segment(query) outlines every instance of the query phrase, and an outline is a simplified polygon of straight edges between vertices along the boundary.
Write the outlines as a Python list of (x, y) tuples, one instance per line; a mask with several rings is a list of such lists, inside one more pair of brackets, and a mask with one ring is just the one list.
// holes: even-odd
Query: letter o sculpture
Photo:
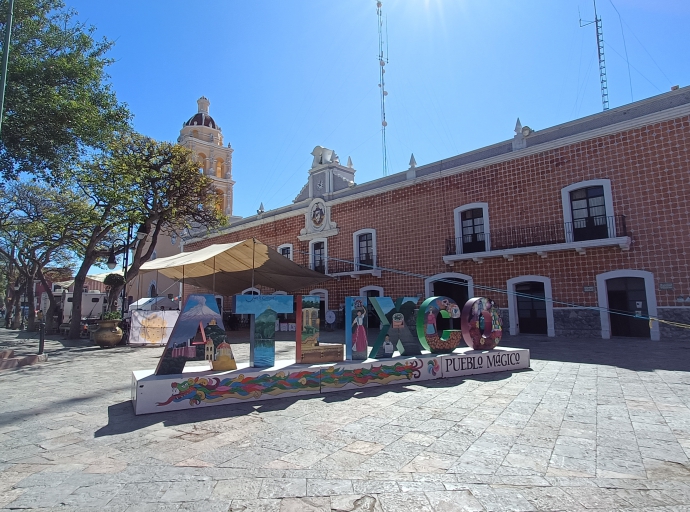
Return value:
[(502, 335), (502, 321), (497, 308), (492, 300), (483, 297), (469, 299), (463, 308), (461, 315), (462, 335), (465, 342), (469, 347), (475, 350), (490, 350), (496, 347), (500, 342)]

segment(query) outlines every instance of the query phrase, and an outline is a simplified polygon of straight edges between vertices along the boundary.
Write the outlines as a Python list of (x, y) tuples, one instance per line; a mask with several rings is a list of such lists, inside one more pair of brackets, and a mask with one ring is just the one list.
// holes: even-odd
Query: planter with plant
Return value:
[(123, 332), (119, 325), (121, 320), (121, 313), (118, 311), (110, 311), (102, 314), (102, 319), (97, 322), (98, 328), (93, 334), (93, 338), (96, 344), (104, 348), (112, 347), (116, 345), (122, 340)]

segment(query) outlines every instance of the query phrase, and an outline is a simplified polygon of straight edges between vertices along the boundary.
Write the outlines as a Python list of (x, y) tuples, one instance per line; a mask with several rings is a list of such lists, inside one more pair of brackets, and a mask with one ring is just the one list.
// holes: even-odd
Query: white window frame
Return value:
[(376, 229), (372, 228), (365, 228), (357, 231), (353, 233), (353, 255), (354, 271), (360, 271), (358, 260), (359, 256), (359, 241), (358, 239), (360, 235), (368, 234), (372, 234), (372, 246), (374, 258), (374, 268), (377, 268), (378, 264), (377, 259), (377, 238)]
[(327, 238), (317, 238), (309, 241), (309, 268), (314, 270), (314, 262), (313, 245), (317, 243), (324, 242), (324, 260), (325, 274), (328, 274), (328, 242)]
[[(441, 273), (431, 276), (425, 280), (425, 299), (434, 296), (432, 292), (433, 284), (436, 281), (447, 278), (453, 278), (467, 281), (468, 293), (468, 297), (470, 298), (474, 297), (474, 285), (473, 278), (470, 276), (465, 274), (452, 272), (448, 272), (444, 273)], [(462, 308), (465, 305), (457, 305)]]
[(510, 322), (510, 334), (515, 335), (519, 333), (519, 328), (517, 324), (518, 320), (517, 300), (515, 288), (517, 284), (525, 282), (540, 282), (544, 284), (544, 289), (546, 306), (547, 328), (547, 337), (555, 337), (554, 313), (552, 287), (550, 278), (536, 275), (524, 275), (513, 278), (507, 280), (508, 302), (508, 310)]
[[(454, 222), (455, 232), (456, 254), (463, 254), (462, 249), (462, 222), (461, 215), (464, 211), (481, 208), (483, 211), (484, 229), (484, 233), (490, 235), (485, 237), (485, 252), (491, 251), (490, 243), (491, 239), (490, 232), (489, 214), (488, 203), (484, 202), (476, 202), (474, 203), (464, 204), (454, 209)], [(457, 243), (459, 239), (461, 243)]]
[[(629, 269), (620, 269), (596, 275), (598, 302), (600, 310), (601, 335), (603, 339), (611, 339), (610, 315), (608, 311), (609, 306), (607, 284), (607, 280), (623, 277), (641, 278), (644, 279), (647, 304), (648, 315), (654, 318), (658, 317), (657, 305), (654, 276), (653, 272)], [(660, 341), (660, 335), (659, 322), (652, 322), (650, 333), (650, 337), (652, 341)]]
[(261, 295), (261, 291), (258, 289), (254, 287), (249, 287), (241, 292), (241, 295), (253, 295), (253, 294), (249, 292), (256, 292), (255, 296), (256, 295)]
[(289, 259), (290, 261), (294, 261), (294, 253), (293, 244), (289, 243), (285, 243), (287, 244), (282, 244), (277, 247), (277, 251), (281, 254), (281, 249), (288, 248), (290, 249), (290, 255)]
[[(570, 199), (570, 192), (584, 188), (598, 186), (602, 186), (604, 193), (606, 217), (614, 217), (613, 200), (612, 196), (611, 181), (608, 179), (596, 179), (583, 181), (569, 185), (561, 189), (561, 194), (563, 217), (564, 226), (572, 225), (573, 220), (572, 215), (572, 207)], [(610, 238), (614, 238), (617, 236), (615, 222), (613, 222), (611, 228)]]
[(328, 290), (324, 289), (314, 289), (309, 292), (310, 297), (315, 295), (320, 296), (321, 299), (323, 299), (325, 307), (324, 311), (329, 311), (328, 303), (329, 299), (329, 294)]
[(359, 292), (359, 296), (361, 297), (365, 297), (367, 291), (378, 291), (379, 293), (379, 297), (384, 297), (384, 288), (380, 286), (369, 285), (371, 286), (367, 286), (360, 288)]

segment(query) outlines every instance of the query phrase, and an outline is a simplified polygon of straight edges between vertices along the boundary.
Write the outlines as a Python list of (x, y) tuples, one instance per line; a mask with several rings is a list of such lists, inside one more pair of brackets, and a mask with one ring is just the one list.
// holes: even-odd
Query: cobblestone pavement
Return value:
[[(119, 347), (105, 351), (83, 342), (47, 341), (48, 363), (0, 372), (0, 507), (61, 510), (340, 511), (378, 512), (417, 511), (645, 510), (690, 511), (690, 344), (682, 342), (575, 340), (550, 341), (534, 337), (506, 339), (504, 345), (529, 347), (533, 353), (531, 370), (337, 393), (135, 417), (129, 400), (131, 370), (154, 367), (162, 349)], [(17, 333), (0, 329), (0, 346), (35, 350), (36, 340), (17, 339)], [(278, 343), (281, 353), (290, 354), (290, 344)], [(246, 355), (246, 347), (235, 347), (239, 358)]]

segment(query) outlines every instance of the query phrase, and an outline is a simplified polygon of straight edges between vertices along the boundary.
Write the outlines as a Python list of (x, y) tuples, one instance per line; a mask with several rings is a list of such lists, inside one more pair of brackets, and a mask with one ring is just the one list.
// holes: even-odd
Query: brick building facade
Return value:
[[(490, 296), (503, 311), (504, 324), (513, 335), (522, 332), (593, 337), (636, 336), (667, 340), (690, 337), (690, 331), (653, 322), (651, 330), (645, 316), (690, 323), (690, 272), (687, 253), (690, 242), (690, 216), (685, 202), (690, 195), (690, 86), (545, 130), (534, 131), (517, 123), (514, 139), (362, 184), (354, 183), (355, 169), (341, 164), (334, 152), (317, 146), (307, 182), (292, 204), (231, 223), (229, 227), (204, 238), (186, 240), (184, 251), (195, 250), (213, 243), (226, 243), (254, 237), (282, 251), (296, 262), (330, 274), (335, 278), (316, 290), (300, 291), (322, 295), (324, 309), (339, 310), (347, 295), (423, 296), (448, 295), (460, 302), (471, 296)], [(627, 313), (623, 315), (609, 314), (609, 309)]]

